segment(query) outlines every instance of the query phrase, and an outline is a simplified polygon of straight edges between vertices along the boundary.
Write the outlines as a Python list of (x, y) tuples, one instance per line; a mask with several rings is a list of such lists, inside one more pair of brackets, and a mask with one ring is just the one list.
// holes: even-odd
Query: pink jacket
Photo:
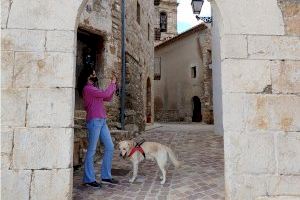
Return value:
[(96, 118), (100, 118), (102, 119), (107, 117), (106, 115), (106, 111), (104, 105), (104, 101), (111, 101), (111, 100), (116, 89), (116, 84), (111, 83), (105, 90), (102, 90), (93, 86), (91, 83), (87, 83), (83, 90), (83, 94), (84, 106), (87, 113), (86, 118), (87, 122), (92, 119)]

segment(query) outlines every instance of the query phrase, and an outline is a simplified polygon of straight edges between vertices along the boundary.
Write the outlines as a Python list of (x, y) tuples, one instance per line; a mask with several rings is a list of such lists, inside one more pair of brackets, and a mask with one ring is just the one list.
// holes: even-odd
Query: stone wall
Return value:
[(300, 92), (300, 67), (300, 51), (299, 12), (300, 2), (291, 0), (285, 1), (268, 0), (264, 1), (237, 1), (231, 0), (225, 1), (212, 1), (213, 7), (213, 27), (216, 40), (220, 35), (219, 58), (214, 63), (212, 70), (216, 70), (214, 80), (218, 80), (222, 94), (222, 113), (224, 133), (226, 198), (234, 200), (271, 199), (300, 199), (300, 194), (300, 159), (300, 142), (299, 138), (300, 124)]
[[(146, 124), (145, 120), (146, 116), (145, 112), (146, 108), (146, 83), (148, 76), (152, 81), (153, 57), (153, 11), (154, 13), (153, 5), (148, 1), (143, 1), (127, 1), (126, 8), (126, 95), (125, 102), (126, 111), (125, 128), (128, 132), (125, 136), (133, 135), (144, 130)], [(99, 35), (103, 40), (102, 59), (100, 69), (97, 69), (98, 76), (100, 79), (99, 83), (102, 88), (109, 84), (111, 72), (115, 71), (119, 81), (121, 81), (121, 1), (115, 0), (107, 1), (89, 0), (83, 12), (80, 17), (79, 26), (80, 29)], [(75, 125), (80, 125), (75, 128), (75, 143), (74, 158), (78, 166), (82, 164), (84, 152), (86, 148), (86, 142), (85, 115), (79, 116), (75, 116)], [(113, 135), (121, 132), (115, 130), (121, 128), (120, 119), (120, 102), (119, 97), (114, 96), (113, 101), (106, 104), (108, 116), (108, 124)], [(137, 2), (139, 2), (141, 10), (140, 13), (140, 23), (137, 22)], [(82, 100), (76, 95), (76, 103), (82, 104)], [(101, 147), (98, 145), (98, 155), (101, 155)], [(150, 28), (148, 38), (148, 23)], [(126, 139), (123, 137), (119, 137), (119, 139)], [(77, 113), (81, 113), (78, 109)]]
[[(147, 79), (149, 78), (152, 84), (153, 78), (154, 52), (154, 8), (153, 1), (143, 0), (134, 0), (132, 1), (128, 1), (126, 6), (127, 12), (126, 25), (127, 23), (126, 32), (126, 52), (127, 56), (126, 59), (128, 70), (127, 69), (128, 74), (127, 87), (128, 91), (126, 92), (127, 96), (135, 97), (131, 102), (137, 107), (129, 107), (125, 109), (132, 109), (137, 113), (136, 119), (138, 122), (139, 131), (145, 130), (144, 129), (146, 121), (146, 106), (147, 97), (146, 99), (147, 89)], [(137, 18), (136, 12), (137, 6), (136, 6), (138, 1), (141, 9), (140, 14), (140, 23), (138, 23)], [(151, 105), (155, 104), (154, 103), (154, 98), (152, 94), (151, 101)], [(154, 113), (154, 109), (152, 105), (151, 112)], [(136, 87), (140, 88), (142, 90), (135, 90)], [(151, 87), (151, 92), (153, 95), (153, 87)], [(152, 115), (151, 123), (153, 121), (153, 113)], [(149, 27), (149, 33), (148, 30), (148, 25)]]
[(72, 199), (72, 162), (73, 140), (73, 130), (75, 67), (75, 44), (77, 17), (85, 1), (43, 1), (1, 0), (1, 121), (1, 180), (2, 184), (1, 199)]
[[(133, 109), (136, 113), (140, 113), (136, 118), (136, 122), (140, 128), (140, 131), (144, 130), (145, 122), (146, 96), (146, 83), (148, 76), (153, 81), (153, 44), (154, 41), (153, 36), (153, 20), (154, 6), (148, 1), (144, 0), (127, 1), (126, 6), (126, 50), (127, 54), (134, 59), (137, 63), (127, 62), (127, 74), (126, 78), (128, 83), (141, 84), (139, 90), (126, 90), (126, 94), (130, 99), (130, 96), (140, 96), (133, 101), (133, 104), (140, 106), (133, 108), (131, 107), (126, 109)], [(102, 87), (106, 86), (109, 82), (110, 75), (113, 70), (117, 72), (118, 80), (121, 81), (121, 1), (118, 0), (104, 1), (89, 0), (85, 7), (85, 9), (80, 18), (79, 28), (101, 35), (104, 39), (103, 66), (101, 66), (102, 70), (99, 71), (100, 85)], [(120, 104), (118, 97), (114, 97), (113, 102), (108, 104), (107, 103), (107, 108), (110, 125), (113, 128), (119, 120)], [(137, 21), (137, 2), (139, 2), (141, 10), (140, 13), (140, 25)], [(150, 28), (149, 37), (148, 36), (148, 23)]]
[(211, 31), (210, 27), (200, 32), (198, 43), (199, 41), (200, 52), (202, 57), (203, 67), (203, 81), (201, 81), (201, 88), (202, 88), (201, 92), (200, 99), (203, 104), (202, 113), (203, 122), (207, 124), (212, 124), (214, 123), (213, 114), (213, 105), (212, 74), (212, 67), (211, 40)]

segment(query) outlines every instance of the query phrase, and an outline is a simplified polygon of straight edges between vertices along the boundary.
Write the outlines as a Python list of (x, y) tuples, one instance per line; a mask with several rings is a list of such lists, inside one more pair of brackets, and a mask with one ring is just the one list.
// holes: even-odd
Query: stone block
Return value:
[(238, 1), (232, 0), (223, 1), (217, 2), (222, 14), (222, 23), (224, 28), (223, 32), (226, 34), (252, 34), (275, 35), (284, 35), (284, 24), (281, 11), (278, 6), (277, 0), (266, 0), (262, 1), (260, 0), (244, 1), (246, 0)]
[(289, 131), (295, 131), (300, 130), (300, 115), (297, 113), (300, 113), (300, 97), (293, 95), (247, 95), (247, 99), (244, 103), (244, 109), (246, 121), (246, 129), (251, 130), (258, 130)]
[(74, 89), (70, 88), (58, 88), (54, 89), (28, 89), (28, 99), (27, 104), (28, 102), (27, 117), (27, 123), (29, 127), (73, 127), (74, 119), (73, 120), (74, 104), (73, 100)]
[(11, 164), (11, 159), (13, 143), (13, 129), (11, 128), (5, 127), (1, 127), (1, 169), (8, 170)]
[[(101, 32), (110, 33), (112, 32), (112, 25), (111, 10), (110, 6), (108, 2), (103, 1), (102, 3), (101, 1), (101, 9), (94, 10), (91, 12), (87, 12), (85, 9), (80, 16), (79, 27), (93, 27)], [(89, 2), (90, 6), (93, 7), (93, 2)]]
[(290, 174), (300, 175), (300, 136), (299, 132), (290, 132), (286, 134), (281, 133), (277, 135), (277, 140), (278, 166), (278, 170), (279, 174), (281, 174), (292, 175)]
[(223, 124), (224, 130), (232, 131), (231, 130), (239, 131), (243, 130), (245, 126), (244, 111), (244, 107), (245, 95), (241, 94), (234, 93), (230, 94), (224, 94), (222, 98), (223, 100)]
[(270, 196), (278, 196), (282, 195), (287, 196), (300, 196), (300, 180), (299, 176), (279, 176), (271, 175), (259, 174), (257, 175), (248, 175), (232, 176), (228, 176), (226, 182), (230, 184), (226, 186), (228, 187), (229, 191), (227, 191), (227, 199), (248, 200), (252, 200), (266, 195), (267, 194)]
[(75, 32), (73, 31), (47, 31), (46, 38), (46, 50), (49, 51), (57, 51), (73, 53), (75, 49)]
[(222, 62), (223, 64), (221, 69), (223, 90), (226, 94), (226, 92), (263, 92), (266, 87), (271, 84), (271, 78), (270, 69), (275, 62), (260, 60), (243, 60), (231, 59), (227, 59)]
[(299, 37), (287, 36), (253, 36), (249, 35), (248, 38), (248, 52), (249, 58), (254, 59), (284, 59), (299, 60), (300, 50), (300, 39)]
[(2, 184), (1, 189), (1, 199), (6, 200), (15, 200), (20, 199), (25, 200), (29, 200), (30, 181), (31, 179), (31, 170), (1, 170), (1, 180)]
[(288, 35), (300, 35), (300, 28), (299, 24), (300, 18), (300, 5), (298, 1), (296, 0), (292, 1), (288, 1), (280, 0), (278, 3), (283, 15), (285, 26), (285, 30)]
[(2, 111), (1, 118), (1, 125), (3, 126), (23, 127), (25, 124), (26, 100), (27, 90), (28, 89), (2, 89), (1, 92), (1, 113)]
[(229, 132), (225, 131), (225, 158), (228, 162), (226, 165), (227, 169), (233, 174), (270, 174), (275, 173), (276, 168), (276, 164), (274, 148), (274, 143), (273, 134), (269, 132), (243, 132), (245, 133)]
[(8, 170), (10, 168), (11, 164), (11, 156), (12, 155), (8, 154), (1, 153), (1, 169), (4, 170)]
[(273, 176), (266, 178), (264, 182), (265, 182), (266, 186), (268, 186), (268, 190), (270, 195), (278, 195), (296, 196), (300, 196), (300, 176), (296, 176), (290, 175), (283, 176), (279, 175), (281, 176)]
[(12, 2), (9, 0), (1, 0), (1, 28), (3, 28), (2, 30), (6, 27), (6, 23), (9, 15), (9, 12), (10, 6)]
[(139, 131), (139, 129), (137, 125), (135, 124), (126, 124), (125, 126), (125, 130), (132, 132), (134, 132), (134, 133)]
[(221, 59), (232, 58), (247, 58), (247, 53), (248, 55), (247, 48), (247, 40), (246, 35), (223, 35), (221, 39)]
[(13, 77), (14, 58), (14, 54), (13, 51), (1, 51), (1, 88), (8, 88), (12, 87)]
[(58, 169), (56, 170), (35, 170), (33, 173), (33, 177), (31, 187), (30, 195), (32, 200), (48, 200), (61, 199), (61, 200), (65, 199), (67, 200), (72, 199), (72, 170), (70, 169)]
[(74, 81), (73, 72), (74, 74), (74, 55), (71, 53), (45, 53), (23, 52), (17, 52), (15, 55), (15, 63), (14, 78), (15, 80), (14, 85), (17, 87), (35, 87), (39, 88), (48, 87), (73, 87)]
[(271, 68), (272, 84), (273, 93), (300, 93), (300, 61), (278, 61), (276, 65)]
[(35, 29), (54, 30), (52, 29), (61, 30), (74, 30), (79, 7), (82, 1), (76, 1), (72, 0), (73, 1), (27, 1), (29, 2), (21, 1), (14, 1), (12, 5), (8, 22), (8, 28), (14, 28)]
[(15, 130), (14, 138), (13, 161), (13, 169), (42, 169), (65, 168), (69, 168), (72, 166), (73, 136), (73, 130), (71, 129), (57, 128), (59, 129), (49, 128), (19, 128)]
[(279, 196), (273, 197), (267, 196), (265, 197), (260, 197), (255, 199), (258, 200), (300, 200), (300, 197), (290, 196)]
[(1, 48), (2, 50), (21, 51), (44, 51), (45, 47), (44, 48), (45, 40), (45, 31), (39, 30), (32, 30), (12, 29), (3, 29), (1, 33), (2, 33), (1, 40)]

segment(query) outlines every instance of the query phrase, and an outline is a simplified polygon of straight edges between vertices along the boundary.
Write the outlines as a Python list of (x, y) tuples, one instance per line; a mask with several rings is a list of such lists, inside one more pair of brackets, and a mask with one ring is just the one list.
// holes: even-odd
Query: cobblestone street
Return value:
[[(121, 159), (118, 155), (118, 150), (115, 151), (115, 155), (113, 163), (113, 176), (120, 181), (120, 185), (103, 185), (101, 189), (96, 189), (88, 187), (82, 185), (82, 172), (77, 170), (74, 174), (74, 178), (73, 199), (80, 200), (112, 199), (116, 200), (145, 199), (157, 199), (161, 200), (166, 199), (170, 200), (185, 199), (224, 199), (224, 180), (223, 137), (213, 134), (213, 126), (197, 124), (169, 123), (167, 124), (155, 124), (155, 126), (147, 127), (147, 131), (139, 137), (147, 140), (145, 141), (156, 141), (171, 147), (180, 160), (185, 164), (180, 168), (175, 170), (172, 164), (168, 161), (167, 172), (167, 179), (165, 184), (161, 186), (159, 181), (160, 172), (157, 164), (153, 161), (147, 160), (140, 163), (137, 181), (131, 184), (128, 181), (131, 174), (131, 162)], [(97, 179), (100, 180), (100, 168), (98, 163), (95, 168), (97, 171)]]

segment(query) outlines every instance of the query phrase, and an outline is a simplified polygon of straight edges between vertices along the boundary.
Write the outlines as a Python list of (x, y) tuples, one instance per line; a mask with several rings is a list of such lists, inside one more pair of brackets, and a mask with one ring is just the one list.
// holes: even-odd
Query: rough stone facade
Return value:
[(155, 121), (187, 121), (202, 122), (212, 124), (213, 120), (212, 89), (211, 51), (211, 34), (210, 29), (204, 24), (200, 24), (185, 32), (167, 41), (160, 44), (155, 47), (155, 79), (154, 83), (155, 97)]
[[(152, 81), (153, 57), (154, 53), (153, 52), (153, 17), (154, 9), (152, 4), (148, 1), (128, 1), (126, 5), (126, 52), (128, 56), (125, 58), (133, 58), (136, 62), (127, 61), (127, 75), (126, 77), (127, 89), (131, 87), (139, 82), (140, 90), (126, 90), (126, 94), (129, 99), (132, 96), (139, 96), (138, 98), (129, 100), (132, 102), (141, 107), (130, 107), (126, 108), (126, 109), (143, 112), (136, 117), (136, 124), (140, 129), (138, 130), (142, 131), (145, 124), (146, 94), (146, 81), (149, 76)], [(121, 9), (120, 1), (99, 1), (89, 0), (80, 18), (79, 24), (78, 28), (99, 34), (104, 40), (101, 65), (97, 72), (100, 78), (100, 86), (103, 87), (108, 84), (110, 75), (113, 70), (117, 72), (118, 79), (121, 80)], [(120, 106), (119, 99), (115, 96), (113, 103), (108, 103), (108, 112), (110, 121), (115, 122), (119, 122), (119, 112)], [(140, 8), (140, 23), (137, 19), (137, 3), (139, 2)], [(132, 73), (138, 73), (138, 76), (133, 75)], [(148, 24), (150, 29), (148, 34)]]
[(212, 2), (214, 20), (212, 25), (214, 98), (215, 128), (216, 132), (224, 135), (226, 198), (234, 200), (251, 200), (262, 199), (266, 200), (295, 199), (300, 199), (300, 156), (300, 142), (299, 138), (300, 124), (300, 56), (300, 34), (299, 30), (300, 2), (292, 0), (283, 1), (271, 0), (262, 1), (258, 0), (250, 1), (220, 1), (216, 0)]
[[(155, 37), (155, 45), (157, 45), (164, 41), (165, 41), (177, 35), (177, 8), (178, 4), (176, 0), (154, 0), (154, 2), (159, 2), (155, 7), (154, 31)], [(161, 19), (160, 14), (162, 13), (166, 13), (166, 22), (167, 24), (166, 31), (162, 31), (161, 28)]]
[[(148, 76), (153, 81), (151, 70), (153, 65), (153, 17), (154, 7), (149, 1), (128, 1), (126, 5), (126, 99), (126, 109), (125, 128), (129, 133), (124, 132), (124, 136), (118, 139), (124, 139), (144, 130), (146, 123), (146, 84)], [(89, 32), (94, 35), (99, 35), (100, 39), (100, 44), (96, 46), (101, 50), (97, 51), (94, 64), (97, 74), (100, 79), (99, 83), (100, 87), (104, 87), (110, 82), (109, 78), (112, 71), (117, 72), (118, 80), (121, 80), (121, 8), (120, 1), (113, 0), (109, 1), (103, 1), (89, 0), (85, 6), (84, 10), (80, 17), (78, 28), (85, 34)], [(76, 106), (75, 124), (74, 165), (78, 166), (82, 163), (84, 152), (86, 148), (85, 114), (83, 113), (82, 100), (76, 92)], [(115, 134), (122, 134), (116, 130), (122, 128), (119, 122), (120, 110), (120, 103), (119, 99), (116, 95), (112, 102), (106, 104), (108, 115), (108, 126), (112, 129), (111, 133), (115, 139)], [(83, 66), (84, 51), (87, 51), (84, 43), (78, 40), (77, 53), (77, 78)], [(140, 23), (137, 19), (137, 3), (139, 2), (140, 6)], [(96, 160), (102, 158), (100, 153), (102, 147), (98, 146), (98, 152)], [(96, 42), (94, 37), (90, 38), (94, 44)], [(151, 96), (149, 100), (151, 105), (153, 101)], [(151, 119), (150, 123), (154, 120)]]

